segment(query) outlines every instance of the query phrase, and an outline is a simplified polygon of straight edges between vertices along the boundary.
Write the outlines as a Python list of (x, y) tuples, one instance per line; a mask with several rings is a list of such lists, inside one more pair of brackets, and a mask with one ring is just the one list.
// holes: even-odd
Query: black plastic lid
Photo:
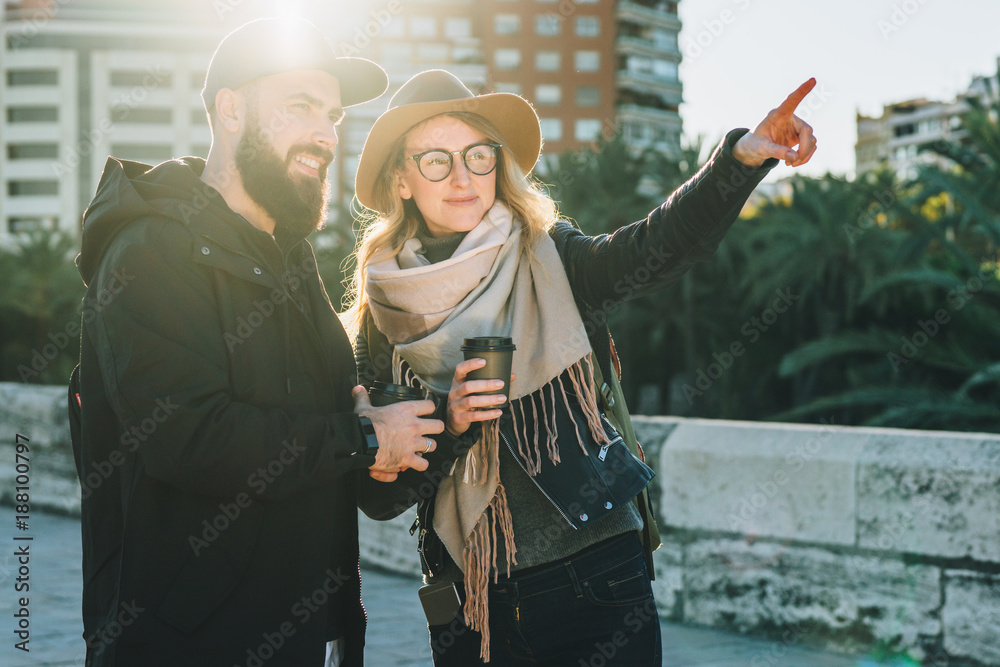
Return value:
[(479, 350), (516, 350), (511, 337), (473, 337), (464, 339), (464, 344), (461, 349), (470, 351)]

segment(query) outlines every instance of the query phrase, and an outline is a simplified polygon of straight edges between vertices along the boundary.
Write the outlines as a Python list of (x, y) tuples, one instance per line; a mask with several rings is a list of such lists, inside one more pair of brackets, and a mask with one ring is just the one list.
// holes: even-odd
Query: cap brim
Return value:
[(531, 171), (538, 159), (541, 147), (541, 136), (538, 117), (532, 106), (520, 96), (509, 93), (494, 93), (453, 100), (417, 103), (391, 109), (378, 118), (369, 134), (361, 155), (355, 186), (356, 194), (360, 203), (369, 209), (376, 210), (373, 200), (374, 187), (392, 144), (401, 136), (418, 124), (432, 117), (448, 112), (466, 112), (480, 115), (497, 128), (504, 144), (514, 155), (518, 165), (526, 175)]
[(369, 60), (361, 58), (336, 58), (330, 66), (327, 71), (338, 79), (340, 85), (342, 106), (348, 107), (364, 103), (380, 97), (388, 87), (388, 78), (384, 70), (377, 64)]

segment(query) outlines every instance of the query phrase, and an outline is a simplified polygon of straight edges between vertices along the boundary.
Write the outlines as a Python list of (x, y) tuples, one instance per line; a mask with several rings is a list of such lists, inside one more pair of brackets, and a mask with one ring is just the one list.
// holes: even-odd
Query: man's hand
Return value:
[(375, 464), (370, 467), (370, 475), (376, 480), (386, 482), (394, 481), (398, 473), (409, 468), (421, 471), (428, 469), (428, 462), (420, 455), (434, 450), (437, 444), (428, 435), (441, 433), (445, 426), (440, 420), (420, 418), (434, 413), (435, 405), (431, 400), (405, 401), (382, 407), (372, 407), (365, 387), (358, 386), (352, 391), (355, 401), (355, 413), (368, 417), (372, 421), (379, 443)]
[(795, 109), (816, 85), (816, 78), (811, 78), (800, 86), (782, 102), (780, 106), (770, 111), (762, 122), (752, 131), (739, 139), (733, 149), (733, 155), (741, 163), (749, 167), (760, 167), (767, 158), (774, 158), (785, 161), (786, 165), (796, 167), (808, 162), (817, 147), (812, 127), (794, 114)]

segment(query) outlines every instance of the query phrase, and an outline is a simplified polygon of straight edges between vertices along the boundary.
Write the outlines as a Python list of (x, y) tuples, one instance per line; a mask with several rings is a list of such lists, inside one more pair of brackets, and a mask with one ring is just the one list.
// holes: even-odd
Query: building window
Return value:
[(9, 107), (7, 110), (7, 123), (35, 123), (58, 122), (59, 118), (59, 111), (58, 107), (43, 107), (28, 106), (24, 107)]
[(582, 37), (597, 37), (600, 33), (600, 22), (599, 17), (593, 16), (580, 16), (576, 18), (575, 26), (576, 35)]
[(600, 70), (600, 55), (598, 51), (590, 50), (576, 52), (574, 58), (575, 69), (579, 72), (595, 72)]
[(545, 140), (550, 141), (557, 141), (562, 139), (562, 121), (558, 119), (545, 118), (541, 118), (539, 122), (542, 135)]
[(576, 104), (579, 106), (583, 106), (587, 107), (592, 106), (597, 106), (600, 102), (600, 89), (595, 86), (578, 86), (576, 93)]
[(404, 37), (406, 34), (406, 23), (402, 20), (391, 20), (382, 27), (381, 33), (377, 36), (382, 39), (390, 37)]
[(471, 20), (466, 18), (445, 18), (444, 28), (445, 36), (449, 38), (461, 38), (470, 37), (472, 31)]
[(34, 69), (31, 70), (9, 70), (7, 73), (7, 85), (11, 87), (22, 86), (53, 86), (58, 85), (58, 70)]
[(577, 141), (592, 141), (596, 140), (602, 129), (602, 122), (598, 119), (578, 119), (575, 123), (575, 129), (574, 134)]
[(121, 105), (111, 108), (111, 120), (115, 123), (135, 123), (146, 124), (167, 125), (172, 122), (172, 110), (168, 108), (158, 108), (130, 107), (126, 105)]
[(520, 95), (523, 87), (518, 83), (499, 82), (495, 84), (495, 92), (508, 93)]
[(173, 151), (171, 145), (149, 144), (112, 144), (110, 148), (110, 154), (122, 159), (153, 164), (173, 158)]
[(54, 218), (31, 217), (26, 216), (10, 217), (7, 223), (8, 232), (14, 234), (37, 231), (38, 230), (52, 229), (54, 226)]
[(678, 51), (677, 33), (657, 29), (652, 31), (652, 40), (654, 47), (660, 50), (673, 51)]
[(12, 197), (27, 196), (55, 196), (59, 194), (58, 181), (32, 180), (25, 180), (21, 181), (9, 181), (7, 184), (7, 195)]
[(448, 45), (435, 43), (431, 44), (417, 44), (416, 49), (417, 61), (423, 63), (447, 64), (450, 52)]
[(170, 88), (172, 84), (173, 73), (154, 70), (151, 66), (148, 71), (144, 70), (132, 71), (112, 71), (110, 77), (110, 82), (112, 86), (119, 87), (129, 87), (150, 89), (159, 88)]
[(513, 14), (497, 14), (494, 18), (494, 32), (498, 35), (516, 35), (520, 33), (520, 16)]
[(562, 18), (554, 14), (550, 13), (536, 16), (535, 26), (537, 35), (544, 36), (556, 36), (561, 34), (561, 28)]
[(655, 77), (662, 79), (668, 79), (674, 81), (678, 80), (678, 67), (677, 63), (670, 61), (657, 59), (653, 61), (653, 73)]
[(504, 70), (513, 70), (519, 68), (521, 61), (521, 53), (519, 49), (503, 48), (505, 49), (496, 49), (494, 53), (494, 63), (497, 69)]
[(417, 16), (410, 19), (410, 36), (420, 38), (432, 38), (436, 36), (436, 23), (434, 17)]
[(561, 103), (561, 86), (554, 84), (538, 84), (535, 89), (535, 102), (540, 105), (555, 105)]
[(558, 51), (545, 50), (536, 52), (535, 62), (535, 66), (538, 71), (558, 71), (561, 66), (561, 55)]
[(24, 144), (8, 144), (7, 149), (7, 156), (9, 160), (30, 159), (57, 159), (59, 147), (57, 144), (43, 144), (26, 143)]

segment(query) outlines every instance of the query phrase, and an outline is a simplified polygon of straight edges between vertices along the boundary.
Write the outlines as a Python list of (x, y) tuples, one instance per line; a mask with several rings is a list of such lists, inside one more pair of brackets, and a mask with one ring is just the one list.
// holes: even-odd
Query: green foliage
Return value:
[[(699, 265), (668, 291), (624, 305), (610, 319), (625, 364), (623, 386), (633, 403), (643, 385), (658, 385), (664, 398), (662, 411), (714, 418), (800, 420), (850, 424), (1000, 432), (1000, 286), (996, 253), (1000, 240), (1000, 106), (974, 111), (966, 120), (966, 139), (960, 144), (939, 144), (934, 148), (949, 161), (922, 168), (917, 179), (903, 182), (887, 171), (865, 175), (852, 182), (830, 175), (819, 178), (792, 177), (786, 184), (788, 194), (763, 203), (737, 223), (711, 261)], [(643, 217), (662, 200), (639, 186), (654, 179), (667, 189), (678, 185), (698, 161), (688, 155), (683, 166), (650, 155), (632, 156), (615, 141), (597, 151), (571, 155), (557, 162), (565, 183), (554, 190), (566, 215), (576, 218), (586, 232), (599, 233)], [(794, 302), (782, 312), (781, 293)]]
[(16, 246), (0, 249), (0, 343), (0, 380), (50, 384), (65, 383), (79, 356), (79, 329), (84, 285), (72, 261), (77, 243), (75, 238), (57, 232), (39, 231), (22, 237)]

